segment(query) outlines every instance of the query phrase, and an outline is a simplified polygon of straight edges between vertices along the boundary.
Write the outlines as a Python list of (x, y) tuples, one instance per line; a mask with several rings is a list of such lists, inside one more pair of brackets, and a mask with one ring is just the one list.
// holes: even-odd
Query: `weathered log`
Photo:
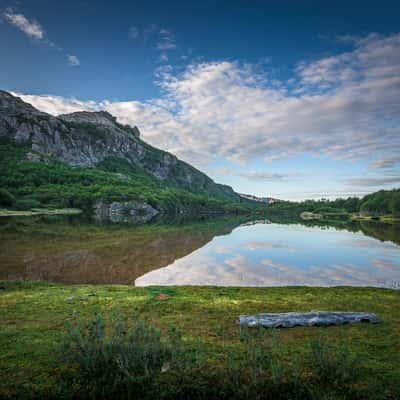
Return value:
[(325, 311), (312, 311), (307, 313), (299, 313), (295, 312), (283, 313), (269, 313), (253, 315), (243, 315), (239, 316), (237, 322), (241, 325), (245, 325), (250, 327), (261, 326), (271, 328), (287, 328), (299, 326), (322, 326), (339, 325), (351, 323), (363, 322), (378, 323), (380, 322), (378, 316), (375, 314), (364, 312), (347, 312)]

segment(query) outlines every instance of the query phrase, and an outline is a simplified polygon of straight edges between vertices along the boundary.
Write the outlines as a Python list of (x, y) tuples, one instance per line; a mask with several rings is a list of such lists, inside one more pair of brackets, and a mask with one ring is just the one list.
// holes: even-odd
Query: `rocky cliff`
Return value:
[(95, 167), (112, 157), (120, 159), (156, 178), (173, 186), (181, 188), (194, 193), (203, 193), (224, 198), (235, 201), (239, 201), (239, 196), (228, 186), (217, 184), (206, 175), (169, 153), (152, 147), (140, 139), (139, 128), (119, 124), (114, 116), (106, 112), (76, 112), (55, 117), (36, 109), (31, 105), (5, 91), (0, 91), (0, 137), (11, 139), (15, 142), (29, 144), (31, 151), (27, 156), (28, 160), (41, 162), (47, 159), (55, 159), (73, 166), (90, 167)]

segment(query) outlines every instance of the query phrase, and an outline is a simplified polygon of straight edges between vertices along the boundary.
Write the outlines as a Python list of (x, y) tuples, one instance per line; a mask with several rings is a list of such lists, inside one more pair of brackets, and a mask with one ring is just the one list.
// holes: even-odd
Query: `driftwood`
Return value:
[(312, 311), (307, 313), (298, 313), (294, 312), (284, 313), (271, 313), (252, 315), (243, 315), (239, 316), (237, 322), (241, 325), (245, 325), (250, 327), (261, 326), (271, 328), (287, 328), (299, 326), (322, 326), (339, 325), (351, 323), (363, 322), (378, 323), (380, 322), (378, 316), (375, 314), (363, 312), (341, 312), (319, 311)]

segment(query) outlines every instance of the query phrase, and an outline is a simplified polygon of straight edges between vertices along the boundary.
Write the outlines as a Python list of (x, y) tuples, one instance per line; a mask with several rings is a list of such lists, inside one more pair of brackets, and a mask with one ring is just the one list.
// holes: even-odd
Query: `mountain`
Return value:
[(0, 187), (11, 193), (20, 209), (27, 205), (94, 208), (99, 216), (115, 215), (118, 221), (120, 215), (146, 215), (150, 218), (161, 212), (220, 211), (244, 210), (246, 202), (228, 186), (219, 184), (200, 171), (169, 153), (153, 147), (141, 140), (138, 128), (118, 123), (115, 117), (105, 111), (95, 112), (80, 111), (55, 117), (36, 109), (31, 105), (5, 91), (0, 91), (0, 135), (2, 150), (0, 165)]

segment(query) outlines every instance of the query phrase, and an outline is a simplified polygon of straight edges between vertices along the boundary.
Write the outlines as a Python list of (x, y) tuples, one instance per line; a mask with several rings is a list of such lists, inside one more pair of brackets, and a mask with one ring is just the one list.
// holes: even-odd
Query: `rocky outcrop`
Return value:
[(103, 111), (97, 112), (92, 112), (83, 111), (79, 112), (75, 112), (68, 114), (62, 114), (58, 117), (66, 121), (75, 122), (91, 123), (97, 125), (101, 125), (106, 127), (113, 128), (116, 123), (116, 118), (107, 112)]
[(305, 211), (300, 214), (301, 219), (306, 220), (304, 221), (311, 220), (322, 220), (323, 218), (322, 214), (310, 212)]
[(93, 167), (111, 157), (116, 157), (129, 162), (136, 168), (138, 167), (154, 177), (184, 189), (239, 200), (239, 196), (228, 186), (216, 184), (213, 180), (190, 165), (177, 159), (174, 155), (151, 146), (141, 140), (138, 128), (119, 124), (114, 116), (104, 111), (96, 112), (76, 112), (55, 117), (39, 111), (21, 99), (6, 92), (0, 90), (0, 138), (5, 137), (21, 143), (30, 143), (35, 162), (51, 157), (75, 166)]
[(41, 155), (29, 152), (25, 154), (25, 159), (32, 162), (43, 162), (44, 160), (44, 159)]
[(313, 311), (306, 313), (298, 313), (294, 312), (284, 313), (272, 313), (252, 315), (240, 315), (237, 322), (241, 325), (245, 325), (251, 327), (261, 326), (269, 328), (289, 328), (299, 326), (320, 326), (341, 325), (351, 323), (363, 322), (378, 323), (379, 320), (376, 314), (361, 312), (334, 312)]
[(249, 221), (240, 225), (240, 227), (252, 226), (254, 225), (265, 224), (269, 224), (273, 223), (271, 221), (267, 219), (262, 219), (264, 220), (257, 220)]
[(112, 129), (118, 128), (133, 135), (134, 137), (139, 138), (140, 134), (139, 130), (136, 126), (132, 128), (128, 125), (122, 125), (118, 123), (116, 118), (106, 111), (92, 112), (81, 111), (68, 114), (64, 114), (57, 116), (63, 120), (74, 123), (86, 123), (93, 124), (98, 126), (107, 128)]
[(145, 202), (133, 201), (119, 202), (115, 201), (110, 203), (103, 202), (99, 202), (94, 206), (95, 216), (98, 220), (105, 222), (107, 221), (117, 223), (134, 223), (134, 224), (147, 222), (154, 218), (159, 212), (149, 204)]
[(45, 113), (40, 112), (28, 103), (24, 102), (18, 97), (14, 96), (8, 92), (0, 90), (0, 110), (15, 111), (21, 113), (29, 113), (39, 115), (44, 115)]

